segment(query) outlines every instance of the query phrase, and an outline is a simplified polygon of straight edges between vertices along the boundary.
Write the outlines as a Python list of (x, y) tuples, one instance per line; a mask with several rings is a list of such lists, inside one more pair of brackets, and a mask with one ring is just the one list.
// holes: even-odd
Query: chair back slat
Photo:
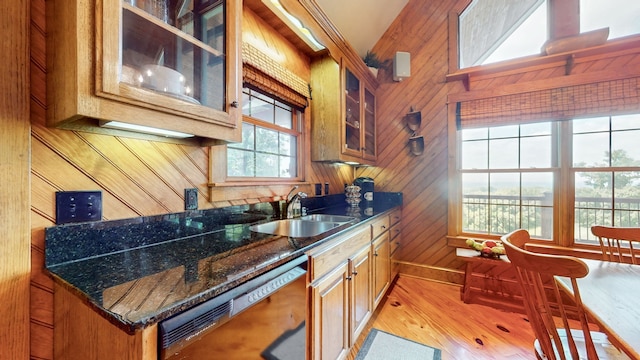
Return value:
[(640, 227), (619, 227), (597, 226), (592, 226), (590, 231), (598, 238), (602, 254), (602, 258), (606, 261), (623, 262), (635, 264), (640, 264), (640, 254), (637, 254), (635, 250), (637, 246), (633, 245), (640, 245)]
[[(562, 256), (536, 253), (525, 250), (523, 240), (528, 238), (527, 230), (517, 230), (502, 237), (507, 257), (516, 270), (517, 278), (522, 290), (524, 304), (530, 323), (538, 341), (547, 359), (567, 359), (566, 354), (571, 354), (570, 359), (579, 359), (578, 346), (583, 347), (589, 360), (598, 360), (598, 355), (590, 331), (586, 314), (583, 307), (576, 279), (586, 276), (589, 271), (588, 267), (582, 260), (569, 256)], [(563, 276), (571, 279), (573, 293), (575, 297), (575, 308), (567, 309), (567, 305), (563, 303), (560, 290), (553, 276)], [(575, 312), (580, 326), (571, 330), (569, 318)], [(584, 342), (584, 346), (576, 344), (576, 333), (585, 340), (580, 339), (580, 343)], [(564, 336), (567, 341), (562, 342)]]

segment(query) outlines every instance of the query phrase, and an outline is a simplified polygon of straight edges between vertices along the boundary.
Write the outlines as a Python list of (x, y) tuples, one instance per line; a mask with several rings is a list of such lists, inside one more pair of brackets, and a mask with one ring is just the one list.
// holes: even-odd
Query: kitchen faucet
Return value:
[(307, 194), (303, 192), (300, 192), (293, 194), (298, 188), (297, 184), (291, 189), (286, 198), (285, 206), (287, 219), (295, 218), (301, 215), (301, 209), (300, 198), (306, 198)]

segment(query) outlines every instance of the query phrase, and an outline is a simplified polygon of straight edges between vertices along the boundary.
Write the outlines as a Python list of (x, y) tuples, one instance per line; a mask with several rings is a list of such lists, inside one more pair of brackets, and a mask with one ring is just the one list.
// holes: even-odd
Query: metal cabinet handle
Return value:
[(239, 102), (237, 101), (232, 101), (230, 104), (230, 106), (234, 108), (238, 108), (239, 106)]
[(352, 275), (356, 275), (359, 273), (357, 271), (353, 271), (352, 274)]

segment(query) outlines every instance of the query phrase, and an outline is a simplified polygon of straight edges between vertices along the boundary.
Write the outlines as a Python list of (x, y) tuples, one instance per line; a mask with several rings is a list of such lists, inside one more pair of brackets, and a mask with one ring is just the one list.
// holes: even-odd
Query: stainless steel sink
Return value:
[(312, 215), (307, 215), (300, 218), (300, 220), (318, 221), (335, 222), (344, 223), (352, 221), (356, 218), (348, 216), (333, 215), (327, 214), (310, 214)]
[(273, 221), (266, 223), (249, 226), (251, 231), (270, 234), (293, 237), (306, 237), (315, 236), (329, 231), (344, 224), (346, 222), (319, 221), (304, 220), (299, 218), (297, 219), (290, 219)]

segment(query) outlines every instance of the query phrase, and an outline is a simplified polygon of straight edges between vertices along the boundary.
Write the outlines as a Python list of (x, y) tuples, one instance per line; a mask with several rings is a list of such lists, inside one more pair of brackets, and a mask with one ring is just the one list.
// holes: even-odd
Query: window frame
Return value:
[[(229, 176), (227, 167), (228, 151), (228, 146), (225, 146), (224, 159), (224, 182), (231, 184), (287, 184), (304, 182), (305, 178), (305, 147), (306, 143), (305, 120), (305, 116), (306, 112), (290, 104), (274, 95), (245, 84), (244, 88), (249, 88), (251, 91), (256, 92), (273, 100), (284, 104), (291, 107), (292, 113), (292, 128), (288, 129), (253, 117), (242, 114), (242, 124), (246, 123), (282, 133), (288, 134), (296, 137), (296, 170), (297, 176), (293, 177), (251, 177)], [(256, 153), (255, 149), (252, 153)]]
[[(640, 167), (578, 167), (573, 165), (573, 121), (580, 121), (581, 118), (549, 120), (557, 123), (557, 138), (552, 142), (558, 147), (556, 151), (558, 163), (557, 167), (543, 168), (554, 173), (553, 226), (553, 234), (551, 239), (539, 239), (532, 235), (532, 242), (546, 246), (555, 246), (599, 252), (599, 244), (576, 241), (574, 232), (576, 212), (575, 203), (576, 196), (575, 179), (575, 174), (581, 172), (592, 172), (640, 171)], [(450, 156), (449, 171), (450, 184), (449, 217), (449, 237), (498, 239), (501, 235), (490, 235), (463, 231), (463, 213), (462, 174), (483, 171), (489, 171), (489, 169), (475, 170), (470, 171), (461, 169), (462, 143), (461, 133), (455, 123), (455, 108), (452, 112), (450, 105), (449, 114), (450, 145), (454, 150), (454, 156)], [(599, 117), (611, 117), (630, 114), (627, 112), (614, 112), (608, 115), (596, 114), (584, 118)], [(522, 172), (515, 168), (513, 172)], [(500, 172), (505, 170), (496, 170)]]
[[(555, 204), (557, 196), (556, 181), (559, 177), (560, 167), (559, 159), (561, 151), (558, 145), (562, 142), (559, 140), (562, 133), (560, 122), (550, 120), (550, 129), (549, 134), (543, 136), (549, 136), (550, 155), (549, 166), (532, 168), (521, 166), (521, 157), (518, 158), (518, 166), (505, 168), (495, 167), (490, 167), (491, 154), (489, 150), (491, 146), (491, 141), (506, 139), (518, 140), (518, 154), (521, 154), (523, 139), (528, 139), (538, 137), (544, 135), (522, 135), (520, 126), (518, 129), (518, 136), (512, 136), (492, 138), (489, 131), (486, 139), (464, 140), (461, 137), (462, 132), (457, 130), (457, 144), (456, 146), (457, 158), (456, 170), (457, 174), (457, 181), (460, 201), (457, 206), (459, 207), (459, 234), (467, 236), (478, 237), (489, 237), (493, 238), (501, 236), (503, 234), (491, 234), (490, 230), (486, 233), (479, 233), (464, 231), (463, 227), (464, 221), (464, 205), (463, 184), (462, 179), (465, 174), (486, 174), (490, 179), (493, 174), (519, 174), (521, 183), (523, 174), (548, 173), (553, 177), (552, 189), (553, 193), (552, 206), (554, 216), (556, 212)], [(462, 163), (462, 146), (465, 141), (486, 141), (488, 146), (486, 167), (478, 168), (463, 168)], [(531, 205), (522, 204), (522, 199), (526, 197), (520, 193), (517, 206), (521, 215), (519, 221), (522, 221), (522, 211)], [(546, 239), (543, 241), (552, 241), (557, 231), (555, 217), (552, 222), (552, 226), (550, 230), (551, 239)], [(501, 126), (524, 125), (522, 123)], [(483, 128), (491, 129), (491, 125)], [(489, 200), (492, 195), (488, 195)], [(541, 204), (541, 208), (546, 207)], [(515, 230), (519, 227), (510, 230)]]

